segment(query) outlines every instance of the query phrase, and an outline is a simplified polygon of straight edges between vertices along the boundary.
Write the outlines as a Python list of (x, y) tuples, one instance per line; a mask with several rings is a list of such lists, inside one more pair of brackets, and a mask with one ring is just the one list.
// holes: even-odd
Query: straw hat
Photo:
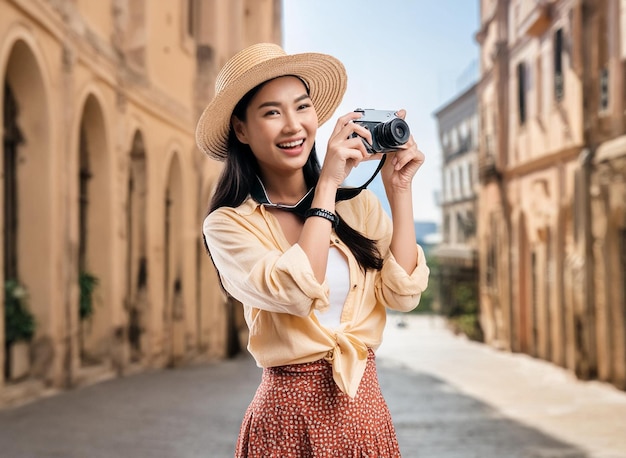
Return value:
[(259, 43), (244, 49), (231, 58), (218, 74), (215, 85), (215, 96), (202, 113), (196, 128), (196, 140), (198, 147), (212, 158), (223, 161), (227, 155), (227, 140), (230, 127), (230, 119), (235, 106), (246, 93), (261, 83), (280, 76), (293, 75), (300, 77), (309, 86), (309, 94), (316, 111), (320, 125), (330, 118), (342, 100), (347, 84), (347, 77), (343, 63), (330, 55), (315, 53), (307, 53), (288, 55), (279, 45), (268, 43)]

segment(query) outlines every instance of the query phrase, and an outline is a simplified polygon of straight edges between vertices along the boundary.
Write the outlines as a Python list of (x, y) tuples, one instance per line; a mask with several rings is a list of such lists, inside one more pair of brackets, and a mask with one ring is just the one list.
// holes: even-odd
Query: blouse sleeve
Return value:
[(301, 316), (308, 316), (313, 308), (323, 310), (329, 306), (327, 283), (318, 283), (307, 256), (298, 244), (294, 244), (284, 252), (277, 248), (270, 235), (267, 226), (263, 227), (256, 226), (231, 209), (218, 209), (206, 217), (203, 226), (203, 233), (211, 256), (226, 291), (245, 305), (272, 312), (286, 313)]
[(417, 243), (418, 258), (416, 267), (409, 275), (404, 268), (398, 264), (390, 249), (391, 238), (393, 229), (391, 219), (383, 209), (378, 199), (375, 195), (368, 193), (369, 197), (367, 203), (367, 232), (371, 238), (378, 241), (378, 246), (383, 258), (383, 265), (376, 282), (376, 293), (377, 299), (390, 309), (406, 312), (412, 310), (418, 306), (423, 291), (428, 287), (429, 270), (422, 247)]

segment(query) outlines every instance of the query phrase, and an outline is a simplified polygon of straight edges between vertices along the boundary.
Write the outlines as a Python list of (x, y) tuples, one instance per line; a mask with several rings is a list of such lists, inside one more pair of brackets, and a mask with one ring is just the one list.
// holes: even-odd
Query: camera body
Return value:
[(407, 123), (396, 115), (395, 111), (368, 109), (362, 109), (358, 108), (353, 111), (361, 113), (362, 117), (353, 122), (363, 126), (371, 132), (372, 140), (371, 146), (364, 138), (363, 142), (370, 154), (383, 153), (394, 151), (400, 146), (404, 144), (408, 141), (410, 134), (410, 130)]

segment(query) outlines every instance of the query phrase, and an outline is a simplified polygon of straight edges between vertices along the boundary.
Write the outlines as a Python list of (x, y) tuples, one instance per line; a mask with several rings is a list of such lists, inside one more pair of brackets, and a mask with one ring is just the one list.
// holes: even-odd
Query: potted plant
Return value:
[(5, 281), (5, 350), (6, 348), (5, 372), (9, 378), (19, 378), (27, 374), (30, 366), (29, 357), (29, 343), (34, 334), (36, 325), (34, 317), (28, 307), (28, 293), (25, 287), (16, 280), (10, 279)]
[(93, 304), (93, 293), (98, 283), (98, 278), (89, 272), (81, 271), (79, 275), (79, 286), (80, 290), (79, 309), (79, 315), (81, 320), (84, 320), (92, 316), (94, 311)]
[(80, 320), (79, 341), (79, 349), (82, 361), (87, 358), (85, 346), (86, 321), (94, 315), (94, 291), (99, 282), (96, 276), (86, 271), (80, 270), (78, 280), (80, 293), (79, 300), (79, 316)]

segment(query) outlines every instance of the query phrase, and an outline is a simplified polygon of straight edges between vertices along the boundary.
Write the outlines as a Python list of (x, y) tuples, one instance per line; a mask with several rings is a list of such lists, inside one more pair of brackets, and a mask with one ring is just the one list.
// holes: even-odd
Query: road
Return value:
[[(505, 353), (451, 334), (439, 318), (410, 316), (406, 327), (396, 327), (396, 317), (392, 316), (385, 332), (385, 341), (379, 350), (377, 362), (381, 384), (395, 423), (403, 457), (444, 458), (498, 458), (561, 457), (626, 458), (626, 393), (602, 383), (578, 381), (564, 370), (526, 356)], [(243, 355), (233, 360), (173, 370), (155, 371), (112, 380), (66, 392), (25, 405), (0, 412), (0, 456), (14, 458), (62, 457), (67, 458), (149, 458), (231, 457), (241, 418), (260, 379), (260, 372), (249, 356)]]

